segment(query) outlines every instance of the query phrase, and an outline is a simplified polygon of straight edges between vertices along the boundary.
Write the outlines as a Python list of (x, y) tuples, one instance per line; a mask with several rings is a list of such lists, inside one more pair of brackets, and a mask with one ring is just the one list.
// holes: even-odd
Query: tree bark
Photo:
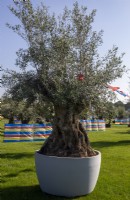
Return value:
[(53, 131), (49, 138), (47, 139), (40, 150), (40, 154), (41, 153), (45, 155), (55, 156), (64, 157), (85, 157), (92, 156), (96, 155), (95, 151), (91, 148), (87, 133), (86, 132), (83, 127), (78, 118), (78, 116), (68, 109), (64, 108), (57, 108), (56, 106), (55, 111), (55, 117), (53, 125)]

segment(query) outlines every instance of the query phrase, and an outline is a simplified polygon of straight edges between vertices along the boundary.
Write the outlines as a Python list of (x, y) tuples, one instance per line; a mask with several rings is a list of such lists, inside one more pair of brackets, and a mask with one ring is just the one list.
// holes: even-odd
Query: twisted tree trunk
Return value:
[(79, 121), (78, 116), (70, 112), (71, 111), (64, 108), (56, 108), (55, 111), (55, 117), (53, 125), (53, 131), (49, 138), (45, 142), (40, 150), (40, 153), (47, 155), (63, 157), (84, 157), (91, 156), (95, 155), (95, 151), (91, 148), (89, 141), (88, 136), (82, 125)]

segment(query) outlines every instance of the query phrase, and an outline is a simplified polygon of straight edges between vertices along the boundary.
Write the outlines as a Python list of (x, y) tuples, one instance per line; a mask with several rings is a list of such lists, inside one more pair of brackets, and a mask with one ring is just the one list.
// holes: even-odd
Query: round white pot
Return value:
[(42, 191), (53, 195), (69, 197), (80, 196), (88, 194), (92, 192), (93, 191), (97, 181), (100, 169), (101, 159), (101, 153), (97, 150), (97, 155), (92, 157), (75, 158), (71, 157), (62, 157), (48, 156), (40, 154), (39, 154), (37, 150), (35, 154), (35, 159), (36, 171), (40, 186)]

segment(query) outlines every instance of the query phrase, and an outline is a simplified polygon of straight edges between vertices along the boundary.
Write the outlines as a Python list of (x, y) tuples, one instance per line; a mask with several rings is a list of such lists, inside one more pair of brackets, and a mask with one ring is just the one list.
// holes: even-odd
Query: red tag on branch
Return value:
[(77, 79), (81, 81), (84, 80), (84, 75), (80, 73), (80, 74), (77, 75)]

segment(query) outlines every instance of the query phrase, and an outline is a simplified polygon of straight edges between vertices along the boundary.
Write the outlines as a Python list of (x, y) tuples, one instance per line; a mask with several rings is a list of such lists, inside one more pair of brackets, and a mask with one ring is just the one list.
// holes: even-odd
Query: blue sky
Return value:
[[(130, 24), (130, 0), (78, 0), (80, 5), (84, 5), (88, 7), (88, 12), (95, 8), (97, 11), (94, 24), (92, 29), (99, 31), (102, 29), (104, 31), (103, 38), (103, 44), (100, 50), (101, 55), (105, 53), (109, 49), (111, 49), (113, 45), (119, 46), (119, 53), (125, 52), (125, 55), (123, 59), (123, 64), (126, 65), (127, 69), (130, 69)], [(9, 22), (11, 24), (17, 24), (17, 20), (12, 14), (9, 10), (7, 6), (9, 5), (13, 5), (13, 0), (0, 0), (0, 58), (0, 64), (5, 68), (16, 69), (15, 67), (16, 51), (20, 48), (26, 48), (26, 45), (24, 41), (11, 30), (6, 27), (6, 22)], [(32, 0), (33, 4), (38, 5), (41, 1), (50, 8), (50, 12), (54, 12), (58, 14), (62, 13), (64, 7), (66, 6), (71, 9), (75, 0)], [(130, 88), (129, 83), (130, 81), (128, 77), (130, 77), (130, 71), (121, 78), (117, 80), (111, 85), (115, 86), (119, 86), (121, 90), (122, 90), (130, 95)], [(123, 102), (128, 99), (117, 94), (117, 98)], [(3, 88), (0, 88), (0, 96), (3, 94), (4, 90)]]

